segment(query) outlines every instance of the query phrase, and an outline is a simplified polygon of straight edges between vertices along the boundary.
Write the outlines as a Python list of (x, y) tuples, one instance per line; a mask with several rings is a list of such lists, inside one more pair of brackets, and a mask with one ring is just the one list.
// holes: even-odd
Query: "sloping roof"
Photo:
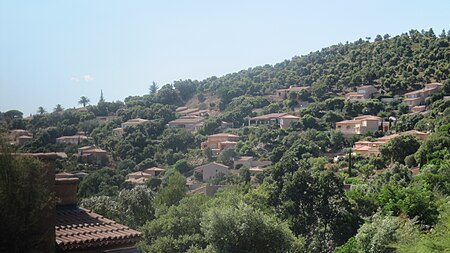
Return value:
[(361, 120), (346, 120), (342, 121), (336, 122), (336, 125), (347, 124), (360, 124), (361, 122)]
[(128, 177), (138, 176), (143, 177), (150, 177), (153, 175), (140, 171), (136, 172), (135, 172), (127, 174)]
[(350, 92), (345, 95), (348, 96), (362, 97), (365, 95), (361, 94), (360, 94), (356, 92)]
[(380, 120), (381, 122), (382, 118), (381, 117), (370, 115), (360, 115), (362, 116), (358, 116), (353, 119), (356, 120)]
[(249, 120), (263, 120), (276, 119), (286, 115), (288, 115), (288, 113), (269, 113), (271, 114), (267, 114), (254, 117)]
[(164, 171), (166, 170), (161, 168), (155, 167), (150, 167), (152, 168), (148, 168), (143, 171), (145, 172), (149, 171), (152, 172), (150, 171), (159, 172)]
[(85, 147), (78, 148), (78, 152), (89, 153), (108, 153), (108, 152), (102, 149), (98, 148), (95, 146), (83, 146)]
[(280, 118), (285, 119), (299, 119), (301, 118), (293, 115), (286, 114), (288, 115), (281, 116)]
[(180, 118), (169, 122), (168, 124), (170, 125), (174, 125), (191, 124), (196, 124), (201, 122), (205, 119), (201, 117), (187, 117), (185, 118)]
[(424, 89), (419, 89), (421, 90), (417, 90), (409, 92), (404, 94), (406, 96), (410, 95), (419, 94), (424, 92)]
[(86, 250), (99, 247), (118, 246), (128, 246), (134, 244), (140, 240), (140, 233), (116, 222), (108, 219), (87, 209), (81, 208), (74, 206), (57, 206), (56, 211), (56, 222), (55, 227), (57, 248), (63, 250), (82, 249), (86, 249)]
[(67, 158), (67, 154), (63, 152), (49, 152), (47, 153), (12, 153), (12, 155), (27, 156), (34, 156), (40, 158)]
[(180, 112), (188, 109), (188, 107), (183, 107), (185, 106), (176, 108), (176, 112)]
[(136, 119), (131, 119), (124, 123), (144, 123), (149, 121), (150, 120), (139, 118), (134, 118)]
[(16, 139), (33, 139), (33, 137), (25, 135), (20, 136), (16, 137)]
[(74, 135), (72, 136), (62, 136), (58, 138), (56, 138), (56, 140), (71, 139), (88, 139), (88, 137), (84, 135)]
[(213, 163), (204, 164), (206, 165), (199, 166), (195, 168), (195, 171), (203, 171), (204, 168), (210, 166), (210, 165), (214, 165), (214, 166), (226, 169), (229, 169), (229, 167), (225, 165), (215, 162), (211, 162)]
[(292, 87), (283, 89), (279, 89), (276, 91), (297, 91), (308, 90), (312, 87), (308, 86), (294, 86), (296, 87)]
[(207, 137), (229, 137), (240, 138), (238, 137), (240, 136), (231, 134), (223, 133), (219, 133), (217, 134), (210, 135)]

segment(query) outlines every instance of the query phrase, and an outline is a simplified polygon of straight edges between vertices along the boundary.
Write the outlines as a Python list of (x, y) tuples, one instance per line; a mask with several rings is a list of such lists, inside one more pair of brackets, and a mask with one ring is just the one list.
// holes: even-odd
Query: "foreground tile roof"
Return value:
[(101, 247), (116, 247), (133, 245), (140, 240), (140, 233), (125, 226), (117, 223), (93, 212), (92, 211), (74, 206), (58, 206), (56, 212), (56, 224), (55, 228), (56, 232), (56, 243), (58, 248), (64, 251), (66, 250), (79, 249), (89, 249)]

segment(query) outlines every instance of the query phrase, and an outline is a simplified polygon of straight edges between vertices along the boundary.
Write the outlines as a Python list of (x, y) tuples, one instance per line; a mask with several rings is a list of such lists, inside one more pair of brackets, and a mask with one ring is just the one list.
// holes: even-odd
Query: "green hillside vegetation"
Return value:
[[(124, 101), (106, 101), (102, 92), (97, 103), (86, 97), (80, 98), (81, 108), (64, 109), (59, 104), (52, 110), (38, 107), (37, 114), (24, 118), (22, 112), (15, 110), (0, 113), (0, 133), (23, 128), (33, 133), (33, 140), (19, 145), (10, 145), (11, 152), (65, 152), (69, 158), (56, 161), (56, 172), (86, 173), (79, 186), (80, 205), (143, 232), (143, 238), (139, 245), (141, 252), (223, 252), (416, 252), (436, 252), (450, 250), (448, 243), (450, 175), (450, 33), (443, 32), (438, 35), (430, 31), (412, 31), (393, 37), (388, 35), (336, 45), (273, 65), (260, 66), (219, 77), (211, 77), (204, 80), (180, 80), (160, 87), (155, 83), (150, 85), (148, 95), (126, 97)], [(232, 166), (233, 158), (252, 155), (256, 160), (272, 162), (263, 172), (254, 176), (246, 167), (235, 169), (232, 173), (212, 179), (206, 183), (223, 186), (213, 198), (189, 193), (185, 183), (202, 178), (194, 168), (215, 161)], [(348, 136), (335, 129), (337, 123), (360, 115), (378, 116), (389, 122), (390, 131), (372, 131), (359, 135)], [(187, 105), (210, 111), (199, 131), (168, 127), (168, 123), (178, 118), (176, 108)], [(359, 140), (374, 141), (379, 137), (410, 130), (429, 133), (428, 138), (423, 140), (412, 135), (399, 135), (380, 147), (380, 155), (368, 156), (353, 154), (351, 147)], [(402, 98), (404, 93), (422, 88), (431, 81), (441, 83), (436, 92), (425, 100), (426, 113), (412, 113)], [(225, 149), (215, 158), (209, 148), (201, 150), (200, 145), (209, 135), (224, 132), (239, 135), (239, 141), (234, 147)], [(276, 125), (248, 125), (249, 118), (264, 114), (287, 112), (301, 118), (289, 127), (281, 128)], [(165, 173), (138, 185), (125, 180), (129, 173), (143, 170), (154, 166), (165, 168)], [(362, 84), (375, 86), (379, 92), (369, 99), (362, 101), (345, 100), (344, 95)], [(77, 148), (92, 145), (108, 152), (107, 160), (87, 161), (77, 155)], [(286, 98), (275, 98), (275, 90), (292, 86), (311, 86), (309, 90), (289, 93)], [(79, 133), (91, 137), (74, 144), (57, 143), (56, 138)], [(123, 122), (138, 118), (149, 120), (143, 124), (124, 128), (122, 136), (113, 133)], [(230, 126), (226, 131), (222, 127), (225, 121)]]

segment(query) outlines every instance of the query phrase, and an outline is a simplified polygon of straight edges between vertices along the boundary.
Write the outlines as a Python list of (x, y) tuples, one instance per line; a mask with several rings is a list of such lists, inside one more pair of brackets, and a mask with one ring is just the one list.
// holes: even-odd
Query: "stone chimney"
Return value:
[(57, 204), (58, 206), (65, 205), (77, 205), (77, 189), (79, 181), (79, 179), (77, 178), (63, 177), (59, 178), (55, 178), (55, 191), (57, 200)]

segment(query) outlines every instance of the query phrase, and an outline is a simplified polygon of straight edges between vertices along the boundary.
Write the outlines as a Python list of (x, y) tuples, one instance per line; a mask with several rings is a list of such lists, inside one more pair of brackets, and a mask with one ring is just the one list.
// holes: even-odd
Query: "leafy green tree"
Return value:
[(54, 242), (51, 241), (54, 231), (54, 227), (48, 226), (48, 221), (52, 219), (51, 214), (54, 210), (55, 199), (48, 176), (50, 172), (47, 167), (43, 166), (40, 162), (33, 158), (23, 156), (19, 157), (11, 155), (9, 150), (1, 143), (0, 152), (0, 221), (2, 224), (2, 229), (0, 232), (0, 252), (48, 252), (52, 250), (51, 246)]
[(40, 115), (42, 115), (46, 113), (48, 111), (44, 110), (46, 109), (41, 106), (39, 107), (38, 108), (37, 113)]
[(86, 103), (87, 105), (90, 101), (90, 99), (85, 96), (84, 96), (80, 97), (80, 98), (78, 102), (78, 104), (83, 105), (81, 106), (86, 107)]
[(432, 160), (437, 158), (440, 159), (446, 159), (445, 152), (441, 152), (439, 151), (449, 150), (450, 144), (450, 131), (447, 129), (450, 129), (450, 124), (445, 126), (440, 127), (436, 133), (431, 134), (427, 140), (421, 145), (415, 154), (415, 158), (418, 163), (422, 166)]
[(251, 174), (250, 173), (249, 168), (245, 167), (241, 167), (239, 172), (240, 174), (240, 176), (243, 182), (248, 183), (250, 183), (251, 178)]
[(415, 126), (423, 117), (421, 114), (405, 114), (401, 116), (400, 116), (396, 122), (394, 126), (394, 129), (398, 132), (403, 132), (411, 130), (413, 130)]
[(396, 231), (400, 225), (400, 221), (398, 217), (388, 216), (382, 216), (381, 214), (377, 213), (367, 222), (358, 230), (358, 233), (355, 237), (363, 253), (364, 252), (371, 253), (390, 252), (391, 248), (388, 245), (396, 241)]
[(54, 112), (58, 112), (56, 113), (61, 112), (65, 109), (60, 105), (62, 104), (57, 104), (54, 109)]
[(246, 204), (238, 204), (237, 207), (222, 206), (210, 209), (205, 215), (204, 219), (201, 224), (201, 228), (212, 249), (216, 252), (230, 253), (233, 252), (251, 253), (266, 252), (286, 252), (295, 251), (295, 248), (298, 244), (295, 237), (289, 229), (286, 223), (279, 221), (272, 216), (270, 216)]
[(420, 142), (418, 138), (412, 135), (405, 134), (407, 135), (401, 135), (392, 139), (387, 143), (380, 147), (380, 152), (382, 156), (386, 159), (391, 161), (391, 163), (397, 162), (403, 164), (406, 157), (414, 153), (418, 150), (420, 146)]
[(193, 167), (189, 164), (187, 160), (183, 159), (177, 161), (174, 166), (175, 169), (182, 174), (187, 172), (193, 169)]
[(178, 93), (177, 92), (171, 84), (167, 84), (163, 86), (160, 89), (157, 94), (157, 99), (159, 103), (169, 105), (175, 105), (177, 106), (181, 104), (181, 100)]
[(120, 213), (122, 218), (121, 222), (131, 227), (135, 228), (139, 227), (143, 225), (148, 221), (154, 219), (154, 214), (155, 212), (153, 203), (155, 195), (151, 189), (147, 187), (142, 185), (143, 186), (137, 186), (130, 190), (126, 189), (120, 191), (117, 198), (118, 206), (118, 213)]
[(218, 156), (217, 161), (225, 165), (231, 166), (233, 163), (233, 159), (239, 156), (233, 147), (231, 147), (223, 150), (222, 150)]
[(207, 244), (201, 228), (201, 220), (203, 215), (207, 209), (208, 197), (201, 195), (193, 195), (193, 196), (182, 199), (178, 205), (174, 205), (170, 207), (164, 212), (160, 214), (157, 218), (148, 222), (142, 227), (143, 239), (139, 244), (139, 249), (144, 252), (166, 253), (179, 252), (185, 252), (192, 247), (205, 248)]
[(102, 195), (113, 196), (117, 194), (119, 190), (121, 185), (124, 181), (124, 177), (116, 170), (106, 167), (99, 170), (94, 171), (84, 178), (80, 183), (79, 188), (78, 195), (82, 197), (98, 196)]
[(152, 81), (152, 83), (149, 88), (150, 93), (152, 94), (156, 94), (159, 87), (158, 86), (156, 83), (157, 82)]
[(318, 252), (331, 251), (338, 245), (342, 244), (355, 233), (357, 224), (349, 202), (344, 193), (342, 180), (336, 177), (334, 173), (327, 171), (314, 173), (303, 169), (299, 169), (290, 175), (285, 173), (285, 179), (279, 193), (279, 208), (283, 218), (290, 221), (290, 226), (295, 234), (304, 236), (307, 242), (307, 250), (311, 252)]
[(160, 207), (164, 206), (169, 207), (173, 205), (177, 205), (181, 199), (185, 196), (187, 190), (186, 187), (186, 180), (178, 171), (168, 177), (168, 184), (159, 190), (159, 191), (156, 195), (155, 199), (155, 203), (156, 207)]

